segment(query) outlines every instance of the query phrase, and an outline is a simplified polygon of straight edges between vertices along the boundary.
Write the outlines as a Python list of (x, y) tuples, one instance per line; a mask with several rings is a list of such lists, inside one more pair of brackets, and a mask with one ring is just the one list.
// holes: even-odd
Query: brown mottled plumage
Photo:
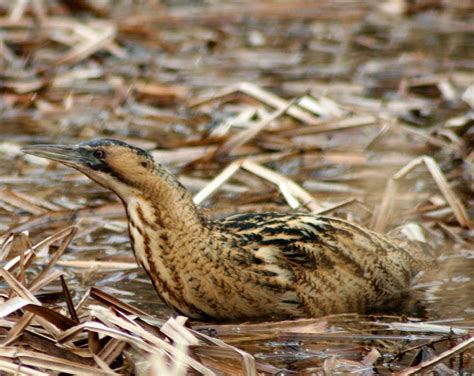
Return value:
[(433, 264), (434, 260), (422, 245), (408, 242), (402, 243), (344, 220), (307, 213), (258, 213), (235, 215), (222, 220), (211, 220), (202, 215), (193, 203), (191, 195), (170, 172), (160, 165), (145, 151), (115, 140), (97, 140), (70, 146), (39, 145), (25, 148), (26, 153), (61, 162), (80, 171), (101, 185), (117, 194), (125, 206), (128, 218), (130, 239), (137, 261), (148, 273), (157, 291), (167, 304), (192, 318), (247, 319), (262, 317), (301, 317), (347, 312), (362, 312), (379, 307), (406, 291), (414, 274)]

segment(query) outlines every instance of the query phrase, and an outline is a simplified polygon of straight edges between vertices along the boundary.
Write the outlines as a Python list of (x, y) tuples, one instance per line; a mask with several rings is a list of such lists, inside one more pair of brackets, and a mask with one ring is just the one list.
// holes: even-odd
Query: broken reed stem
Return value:
[(193, 200), (196, 204), (200, 204), (214, 193), (240, 169), (242, 168), (278, 186), (282, 194), (291, 208), (295, 209), (306, 205), (311, 211), (316, 212), (326, 209), (317, 203), (310, 193), (305, 190), (295, 182), (280, 174), (272, 170), (262, 166), (250, 160), (246, 159), (233, 162), (228, 166), (205, 187), (195, 195)]
[[(23, 285), (10, 273), (6, 270), (0, 266), (0, 275), (11, 288), (14, 293), (20, 297), (36, 305), (41, 306), (40, 302), (28, 288)], [(57, 328), (47, 320), (41, 317), (36, 316), (36, 319), (41, 326), (54, 338), (58, 337), (60, 333), (59, 329)]]
[(32, 312), (25, 312), (21, 318), (15, 323), (7, 333), (4, 338), (0, 345), (3, 346), (7, 346), (14, 342), (23, 332), (30, 323), (35, 316)]
[(374, 214), (372, 222), (372, 228), (376, 231), (383, 232), (389, 220), (393, 210), (393, 202), (398, 190), (398, 182), (417, 166), (423, 163), (451, 208), (459, 224), (464, 227), (471, 227), (472, 223), (469, 218), (465, 207), (450, 187), (448, 182), (435, 160), (427, 155), (416, 158), (404, 166), (388, 180), (381, 204)]
[(300, 186), (293, 181), (282, 175), (274, 171), (260, 165), (250, 160), (245, 160), (242, 164), (242, 168), (275, 184), (279, 186), (281, 185), (285, 185), (289, 193), (290, 193), (299, 199), (303, 206), (307, 206), (311, 211), (317, 211), (323, 209), (310, 194)]
[(375, 212), (373, 217), (372, 222), (371, 228), (379, 232), (383, 232), (391, 216), (393, 209), (393, 198), (398, 190), (398, 182), (392, 176), (388, 181), (383, 195), (381, 203)]
[(224, 157), (222, 156), (228, 155), (235, 149), (244, 144), (252, 139), (273, 121), (279, 117), (283, 115), (294, 105), (298, 98), (294, 98), (294, 99), (290, 101), (283, 107), (268, 116), (267, 118), (263, 119), (257, 124), (252, 127), (245, 129), (231, 137), (225, 142), (216, 149), (214, 156), (217, 159)]
[(60, 246), (56, 251), (47, 264), (43, 269), (36, 277), (36, 278), (32, 280), (29, 286), (30, 290), (36, 290), (36, 285), (40, 283), (43, 278), (55, 264), (67, 248), (72, 240), (78, 229), (78, 226), (72, 226), (66, 229), (70, 231), (65, 235), (65, 236)]
[(458, 222), (461, 226), (466, 227), (471, 227), (472, 225), (467, 213), (466, 209), (462, 203), (450, 187), (448, 182), (435, 160), (432, 158), (427, 156), (423, 156), (422, 159), (431, 175), (438, 186), (441, 192), (451, 207)]
[(78, 323), (80, 322), (79, 318), (75, 309), (71, 294), (63, 275), (60, 276), (61, 285), (64, 297), (65, 297), (66, 303), (71, 319)]
[[(89, 27), (87, 27), (88, 34), (86, 37), (83, 32), (81, 36), (85, 39), (81, 43), (75, 46), (62, 57), (53, 63), (56, 65), (60, 65), (70, 63), (77, 62), (86, 58), (101, 49), (114, 40), (116, 33), (116, 27), (109, 23), (102, 23), (100, 32)], [(78, 23), (76, 33), (78, 34), (85, 29), (85, 26)]]
[(200, 191), (195, 195), (193, 199), (194, 203), (198, 205), (202, 203), (206, 199), (211, 196), (240, 169), (243, 162), (242, 160), (233, 162), (229, 165), (223, 170)]
[(398, 376), (408, 376), (421, 373), (429, 369), (442, 361), (468, 349), (474, 345), (474, 337), (470, 337), (470, 338), (464, 341), (448, 350), (447, 350), (431, 359), (420, 363), (418, 366), (408, 368), (398, 372), (393, 375)]
[[(265, 104), (278, 110), (285, 108), (289, 104), (286, 100), (252, 83), (246, 82), (241, 82), (234, 86), (229, 87), (210, 97), (195, 101), (189, 104), (190, 107), (197, 107), (239, 92), (243, 93)], [(293, 106), (286, 111), (288, 115), (308, 125), (316, 125), (320, 123), (320, 119), (314, 116), (297, 106)]]

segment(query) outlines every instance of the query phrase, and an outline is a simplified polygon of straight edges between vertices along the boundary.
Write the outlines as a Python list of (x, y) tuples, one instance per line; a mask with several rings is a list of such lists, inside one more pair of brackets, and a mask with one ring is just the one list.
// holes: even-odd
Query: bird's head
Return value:
[(107, 139), (102, 139), (79, 143), (71, 146), (57, 145), (35, 145), (24, 147), (23, 152), (36, 156), (59, 162), (80, 171), (99, 184), (113, 191), (124, 200), (141, 189), (147, 177), (155, 172), (156, 166), (152, 157), (148, 152), (120, 141)]

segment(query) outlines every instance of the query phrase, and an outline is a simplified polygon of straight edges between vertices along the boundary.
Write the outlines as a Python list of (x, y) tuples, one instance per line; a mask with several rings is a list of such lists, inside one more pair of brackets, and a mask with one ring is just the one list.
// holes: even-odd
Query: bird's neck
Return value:
[(138, 176), (134, 181), (135, 188), (134, 193), (125, 197), (121, 197), (125, 204), (129, 216), (134, 213), (137, 220), (147, 223), (157, 229), (184, 230), (188, 228), (194, 228), (202, 225), (201, 217), (194, 203), (190, 194), (172, 174), (163, 168), (160, 168), (146, 176)]
[(164, 301), (186, 314), (195, 316), (199, 314), (195, 307), (187, 304), (183, 294), (183, 282), (180, 276), (181, 268), (176, 265), (186, 265), (190, 250), (198, 252), (200, 240), (205, 240), (206, 229), (188, 191), (168, 172), (159, 170), (154, 172), (153, 176), (134, 176), (134, 189), (130, 191), (126, 197), (121, 197), (126, 207), (128, 218), (128, 225), (131, 244), (137, 262), (146, 270), (152, 281), (155, 288)]

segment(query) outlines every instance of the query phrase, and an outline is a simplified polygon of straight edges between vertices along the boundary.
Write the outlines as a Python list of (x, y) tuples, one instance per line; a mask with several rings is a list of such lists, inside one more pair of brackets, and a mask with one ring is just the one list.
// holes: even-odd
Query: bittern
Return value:
[(124, 204), (127, 213), (130, 241), (137, 263), (145, 269), (160, 297), (179, 312), (193, 318), (236, 319), (313, 317), (332, 313), (361, 312), (377, 309), (409, 289), (412, 278), (419, 271), (434, 264), (434, 258), (422, 243), (396, 240), (342, 219), (302, 212), (294, 213), (269, 212), (232, 215), (222, 220), (212, 220), (202, 213), (193, 202), (191, 195), (172, 173), (155, 161), (148, 152), (120, 141), (103, 139), (85, 142), (72, 146), (38, 145), (23, 148), (26, 153), (60, 162), (81, 172), (100, 185), (114, 192)]

